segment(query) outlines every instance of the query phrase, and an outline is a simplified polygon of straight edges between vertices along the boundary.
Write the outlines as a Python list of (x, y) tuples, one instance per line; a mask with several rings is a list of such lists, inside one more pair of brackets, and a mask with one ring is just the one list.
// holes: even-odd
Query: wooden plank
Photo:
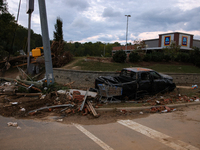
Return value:
[(95, 117), (99, 117), (99, 116), (90, 102), (91, 101), (87, 101), (87, 103), (91, 110), (94, 116)]

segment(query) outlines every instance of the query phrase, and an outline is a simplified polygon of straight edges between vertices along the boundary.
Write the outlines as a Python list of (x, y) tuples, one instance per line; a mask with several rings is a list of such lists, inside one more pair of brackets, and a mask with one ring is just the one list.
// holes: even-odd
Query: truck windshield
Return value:
[(136, 78), (136, 73), (128, 70), (124, 70), (121, 72), (121, 76), (127, 77), (135, 80)]

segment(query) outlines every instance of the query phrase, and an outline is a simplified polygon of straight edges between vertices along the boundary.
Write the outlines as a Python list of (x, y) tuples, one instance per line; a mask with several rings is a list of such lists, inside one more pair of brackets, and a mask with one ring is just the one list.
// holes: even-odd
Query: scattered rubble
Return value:
[[(1, 82), (0, 85), (0, 115), (5, 116), (24, 117), (39, 116), (46, 115), (50, 112), (62, 116), (70, 116), (74, 115), (87, 116), (91, 116), (96, 118), (100, 116), (98, 113), (98, 108), (104, 107), (108, 104), (122, 102), (114, 99), (110, 100), (106, 99), (108, 95), (104, 95), (101, 93), (82, 90), (76, 89), (62, 90), (47, 92), (49, 89), (46, 87), (42, 86), (43, 82), (31, 81), (20, 80), (5, 78), (0, 78)], [(169, 93), (165, 94), (162, 94), (162, 96), (149, 96), (139, 100), (130, 100), (128, 101), (124, 100), (122, 101), (131, 104), (138, 104), (142, 107), (143, 106), (153, 106), (148, 110), (143, 111), (139, 111), (136, 113), (142, 115), (147, 112), (154, 113), (160, 112), (158, 113), (172, 112), (176, 110), (175, 108), (170, 108), (166, 105), (171, 104), (185, 103), (194, 102), (199, 102), (199, 97), (197, 96), (188, 97), (188, 96), (175, 93)], [(118, 113), (121, 113), (121, 115), (127, 115), (133, 112), (125, 109), (121, 109)], [(22, 92), (18, 89), (23, 86), (26, 91)], [(61, 122), (64, 120), (61, 118), (56, 121)], [(104, 97), (106, 100), (103, 100)]]

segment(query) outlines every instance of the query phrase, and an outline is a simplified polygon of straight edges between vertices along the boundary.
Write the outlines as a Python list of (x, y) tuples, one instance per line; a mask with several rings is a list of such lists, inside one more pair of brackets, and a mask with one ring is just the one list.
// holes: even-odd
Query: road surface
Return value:
[[(34, 150), (42, 149), (53, 150), (65, 149), (72, 150), (128, 150), (132, 149), (139, 150), (163, 150), (178, 149), (182, 150), (187, 149), (196, 150), (200, 149), (200, 106), (191, 106), (188, 108), (184, 108), (183, 111), (176, 111), (171, 113), (153, 114), (145, 118), (141, 118), (125, 120), (121, 119), (114, 123), (89, 125), (83, 125), (73, 122), (70, 124), (66, 124), (58, 122), (34, 120), (26, 120), (10, 118), (7, 118), (0, 116), (0, 149), (3, 150), (25, 150), (23, 149)], [(8, 127), (7, 122), (17, 122), (20, 127)]]

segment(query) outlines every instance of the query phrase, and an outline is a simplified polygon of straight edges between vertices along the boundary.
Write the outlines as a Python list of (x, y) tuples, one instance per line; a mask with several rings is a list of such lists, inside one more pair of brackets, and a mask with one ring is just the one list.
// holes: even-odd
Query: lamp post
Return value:
[(128, 17), (131, 17), (131, 15), (124, 15), (127, 17), (127, 21), (126, 34), (126, 46), (125, 50), (127, 50), (127, 42), (128, 30)]

